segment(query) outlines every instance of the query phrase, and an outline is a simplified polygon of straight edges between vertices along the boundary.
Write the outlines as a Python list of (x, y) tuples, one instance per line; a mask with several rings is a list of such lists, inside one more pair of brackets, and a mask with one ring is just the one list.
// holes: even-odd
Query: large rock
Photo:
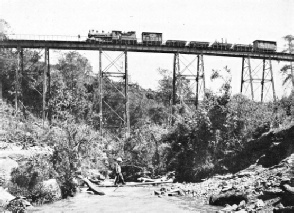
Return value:
[(9, 181), (11, 178), (11, 173), (13, 169), (18, 167), (18, 163), (16, 161), (9, 158), (7, 158), (1, 159), (0, 157), (0, 184), (4, 182)]
[(238, 205), (243, 200), (247, 202), (248, 200), (247, 196), (245, 193), (232, 191), (229, 191), (224, 193), (212, 195), (209, 199), (209, 204), (211, 205), (215, 205), (224, 206), (227, 204), (232, 205), (236, 204)]
[(105, 180), (105, 176), (102, 174), (97, 170), (93, 169), (89, 169), (88, 171), (90, 179), (91, 178), (97, 178), (99, 180)]
[(282, 200), (281, 198), (281, 203), (285, 206), (294, 206), (294, 187), (289, 186), (291, 185), (285, 184), (281, 186), (281, 188), (284, 192), (285, 193), (281, 196)]
[(27, 212), (26, 209), (27, 207), (31, 207), (32, 205), (27, 200), (26, 201), (24, 197), (18, 197), (14, 198), (15, 199), (9, 201), (9, 202), (5, 207), (5, 209), (9, 211), (9, 212), (13, 212), (20, 213), (25, 212), (23, 213)]
[(33, 157), (37, 155), (48, 156), (52, 155), (53, 151), (53, 149), (52, 148), (47, 146), (43, 147), (33, 146), (35, 147), (28, 147), (27, 149), (23, 149), (23, 146), (11, 145), (5, 149), (1, 150), (0, 151), (0, 159), (2, 159), (9, 158), (18, 162), (21, 162), (26, 161)]
[(16, 198), (8, 192), (2, 187), (0, 187), (0, 207), (6, 206), (9, 202), (10, 201)]
[(275, 213), (293, 213), (294, 211), (294, 206), (288, 206), (290, 207), (286, 207), (274, 208), (273, 211)]
[(62, 197), (61, 190), (59, 184), (58, 184), (56, 179), (48, 179), (50, 180), (43, 181), (43, 187), (45, 188), (42, 188), (48, 192), (51, 192), (54, 197), (54, 199), (61, 199)]

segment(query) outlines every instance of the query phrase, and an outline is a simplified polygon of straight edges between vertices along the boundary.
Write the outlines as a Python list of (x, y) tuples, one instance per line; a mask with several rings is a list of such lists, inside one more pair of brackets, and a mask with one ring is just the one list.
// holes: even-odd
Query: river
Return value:
[(159, 190), (159, 188), (154, 186), (148, 187), (122, 187), (117, 189), (115, 188), (100, 188), (107, 194), (103, 196), (95, 195), (91, 194), (84, 189), (74, 197), (58, 201), (51, 204), (48, 204), (41, 206), (34, 207), (28, 210), (29, 213), (41, 212), (46, 213), (86, 213), (94, 212), (113, 213), (117, 212), (126, 213), (146, 213), (144, 212), (153, 213), (170, 213), (175, 212), (175, 213), (198, 212), (216, 212), (223, 207), (218, 207), (207, 205), (202, 202), (198, 201), (193, 198), (181, 197), (170, 197), (166, 196), (160, 197), (153, 195), (153, 190)]

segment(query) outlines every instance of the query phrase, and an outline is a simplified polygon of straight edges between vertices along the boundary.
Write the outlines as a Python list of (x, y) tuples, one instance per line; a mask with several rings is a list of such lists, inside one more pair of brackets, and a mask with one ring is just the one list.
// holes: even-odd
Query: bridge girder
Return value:
[(97, 50), (102, 49), (105, 51), (117, 51), (140, 52), (165, 53), (173, 53), (201, 55), (209, 55), (229, 57), (249, 57), (253, 59), (268, 59), (282, 61), (294, 61), (294, 54), (283, 53), (277, 52), (246, 52), (227, 50), (200, 49), (185, 47), (172, 47), (161, 45), (163, 46), (157, 46), (133, 45), (104, 44), (102, 43), (89, 43), (80, 41), (61, 41), (39, 40), (5, 40), (1, 42), (1, 46), (5, 48), (17, 48), (18, 46), (24, 48), (44, 48), (46, 47), (52, 49), (89, 50)]

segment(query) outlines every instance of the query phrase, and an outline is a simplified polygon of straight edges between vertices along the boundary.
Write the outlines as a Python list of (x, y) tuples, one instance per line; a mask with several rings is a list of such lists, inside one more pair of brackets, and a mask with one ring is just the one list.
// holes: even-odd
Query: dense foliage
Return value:
[(56, 172), (55, 172), (49, 159), (45, 156), (35, 156), (35, 157), (26, 162), (22, 165), (14, 170), (11, 175), (12, 176), (11, 183), (8, 183), (7, 187), (12, 194), (16, 196), (23, 196), (30, 200), (33, 204), (41, 204), (51, 202), (57, 199), (56, 198), (53, 193), (47, 190), (42, 183), (45, 180), (56, 177)]

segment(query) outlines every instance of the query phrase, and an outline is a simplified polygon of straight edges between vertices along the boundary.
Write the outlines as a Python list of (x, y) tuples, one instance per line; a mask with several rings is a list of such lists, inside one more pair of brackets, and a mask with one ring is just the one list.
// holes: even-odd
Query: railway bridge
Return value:
[[(16, 82), (18, 82), (19, 73), (23, 72), (23, 48), (31, 48), (33, 49), (40, 48), (45, 50), (45, 68), (43, 74), (43, 121), (46, 117), (46, 96), (50, 97), (50, 77), (49, 54), (49, 49), (70, 50), (86, 50), (99, 51), (99, 73), (98, 77), (99, 81), (99, 109), (100, 131), (102, 135), (104, 113), (103, 104), (109, 108), (122, 122), (127, 134), (129, 134), (130, 128), (129, 100), (128, 57), (128, 52), (163, 53), (174, 54), (173, 67), (173, 93), (172, 102), (175, 106), (179, 98), (181, 103), (194, 104), (197, 108), (200, 95), (204, 97), (205, 91), (205, 83), (204, 60), (205, 55), (225, 57), (233, 57), (242, 58), (241, 77), (241, 85), (240, 92), (244, 93), (245, 88), (250, 90), (251, 99), (254, 100), (254, 83), (259, 83), (261, 86), (261, 97), (260, 102), (264, 101), (264, 92), (266, 86), (271, 88), (273, 101), (276, 100), (272, 66), (272, 61), (283, 61), (294, 62), (294, 54), (283, 53), (279, 52), (247, 52), (231, 50), (203, 49), (160, 45), (156, 46), (149, 46), (138, 43), (133, 45), (104, 43), (92, 43), (80, 41), (80, 37), (74, 41), (62, 40), (34, 39), (14, 39), (0, 40), (0, 48), (16, 48), (18, 55), (18, 67), (16, 71)], [(103, 100), (103, 82), (107, 76), (114, 76), (123, 79), (124, 83), (124, 91), (121, 93), (124, 106), (124, 113), (120, 114)], [(184, 99), (177, 95), (180, 89), (178, 82), (184, 79), (189, 79), (189, 82), (194, 82), (196, 90), (194, 98), (187, 100)], [(102, 55), (107, 51), (114, 51), (122, 53), (116, 59), (112, 60), (108, 60), (108, 64), (105, 69), (102, 69)], [(253, 74), (254, 68), (249, 61), (252, 59), (258, 59), (262, 61), (262, 78), (254, 78)], [(124, 59), (124, 69), (120, 72), (110, 72), (109, 68), (115, 65), (119, 58)], [(190, 62), (181, 68), (179, 56), (185, 54), (196, 56)], [(197, 64), (197, 69), (192, 72), (188, 69), (193, 63)], [(18, 108), (18, 94), (16, 88), (15, 99), (15, 107)]]

